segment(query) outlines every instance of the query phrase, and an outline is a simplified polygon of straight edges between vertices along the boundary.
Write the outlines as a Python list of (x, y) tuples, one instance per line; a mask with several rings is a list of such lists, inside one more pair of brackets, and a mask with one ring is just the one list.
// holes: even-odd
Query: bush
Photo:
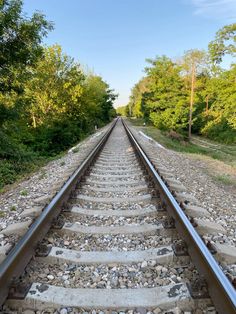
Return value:
[(37, 154), (30, 150), (24, 145), (18, 142), (0, 129), (0, 139), (1, 137), (0, 146), (0, 187), (1, 189), (4, 185), (13, 183), (17, 179), (18, 175), (29, 171), (34, 165), (34, 161), (39, 158)]
[(32, 144), (32, 149), (42, 155), (47, 156), (52, 156), (64, 151), (75, 144), (77, 142), (82, 139), (85, 135), (89, 133), (88, 130), (86, 133), (86, 129), (83, 133), (79, 125), (72, 121), (58, 121), (52, 125), (35, 129), (35, 140)]
[(168, 137), (174, 140), (180, 141), (184, 141), (184, 136), (180, 134), (173, 130), (170, 130), (167, 134)]
[(203, 134), (209, 138), (217, 141), (222, 142), (226, 144), (232, 144), (236, 143), (236, 130), (232, 129), (231, 125), (230, 127), (229, 125), (225, 119), (223, 119), (217, 122), (216, 124), (216, 121), (209, 121), (205, 127), (201, 130)]
[(4, 185), (9, 184), (14, 182), (17, 176), (16, 168), (15, 170), (14, 168), (14, 164), (11, 163), (5, 160), (0, 160), (0, 190)]
[(31, 160), (37, 156), (34, 152), (29, 149), (24, 145), (20, 143), (1, 130), (0, 131), (0, 139), (1, 137), (0, 146), (0, 159), (5, 159), (18, 162), (21, 161), (29, 161)]

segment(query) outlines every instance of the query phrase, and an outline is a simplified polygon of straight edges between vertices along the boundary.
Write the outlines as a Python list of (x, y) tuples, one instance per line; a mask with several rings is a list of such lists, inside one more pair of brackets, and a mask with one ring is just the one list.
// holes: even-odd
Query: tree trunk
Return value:
[(191, 81), (191, 88), (190, 103), (189, 120), (189, 124), (188, 137), (190, 141), (191, 138), (192, 121), (192, 115), (193, 107), (194, 97), (195, 81), (195, 65), (193, 62), (192, 66)]
[(131, 105), (132, 104), (129, 104), (129, 114), (130, 118), (132, 114)]
[(32, 116), (33, 124), (33, 128), (36, 128), (36, 120), (34, 114)]
[(209, 95), (207, 95), (206, 98), (206, 113), (208, 113), (209, 105)]

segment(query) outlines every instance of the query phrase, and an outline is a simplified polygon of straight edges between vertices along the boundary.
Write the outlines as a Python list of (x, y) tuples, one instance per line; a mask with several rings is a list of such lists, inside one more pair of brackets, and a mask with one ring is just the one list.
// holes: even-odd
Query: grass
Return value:
[[(236, 166), (236, 145), (229, 145), (216, 142), (203, 137), (194, 135), (192, 138), (192, 143), (200, 147), (207, 149), (207, 151), (211, 152), (212, 157), (218, 159), (229, 162), (234, 165)], [(217, 157), (220, 156), (220, 158)]]
[(22, 190), (20, 193), (21, 196), (27, 196), (28, 195), (28, 191), (26, 190)]
[(155, 140), (166, 148), (179, 152), (183, 153), (190, 154), (192, 159), (201, 160), (203, 161), (205, 171), (209, 174), (216, 183), (226, 186), (236, 188), (236, 145), (228, 145), (209, 140), (203, 137), (197, 136), (193, 136), (193, 139), (190, 143), (183, 138), (179, 139), (181, 140), (173, 139), (173, 137), (168, 136), (168, 132), (161, 131), (153, 126), (148, 124), (144, 127), (142, 119), (129, 119), (129, 121), (141, 131)]
[(236, 180), (230, 177), (230, 176), (226, 174), (221, 174), (223, 175), (218, 175), (214, 176), (215, 180), (225, 185), (236, 186)]
[(71, 151), (74, 153), (78, 153), (79, 152), (79, 148), (75, 148)]
[(40, 173), (39, 178), (39, 180), (41, 180), (45, 178), (46, 178), (47, 175), (45, 170), (44, 170)]
[[(221, 161), (234, 167), (236, 167), (236, 145), (232, 145), (220, 144), (218, 143), (199, 136), (198, 137), (194, 136), (193, 141), (189, 142), (184, 140), (179, 141), (171, 138), (167, 135), (168, 132), (161, 131), (153, 126), (149, 125), (143, 126), (143, 119), (128, 119), (134, 126), (140, 127), (138, 128), (147, 135), (151, 137), (165, 147), (179, 152), (205, 155), (210, 157)], [(201, 142), (204, 140), (204, 143)]]

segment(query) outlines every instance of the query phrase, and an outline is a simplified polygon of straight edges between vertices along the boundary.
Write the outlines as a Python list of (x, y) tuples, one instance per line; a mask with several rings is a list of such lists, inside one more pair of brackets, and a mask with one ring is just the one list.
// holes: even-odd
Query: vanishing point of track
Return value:
[[(192, 309), (197, 306), (204, 306), (204, 300), (211, 300), (219, 313), (224, 314), (236, 313), (236, 294), (234, 288), (224, 274), (177, 201), (168, 189), (161, 177), (128, 127), (122, 120), (117, 119), (86, 159), (67, 181), (21, 239), (9, 253), (0, 266), (0, 301), (2, 305), (8, 296), (7, 304), (15, 310), (19, 307), (40, 310), (49, 307), (60, 308), (64, 306), (88, 309), (131, 309), (138, 308), (155, 309), (167, 309), (175, 306)], [(187, 272), (189, 266), (193, 274), (192, 279)], [(50, 274), (44, 274), (45, 269), (50, 270)], [(191, 284), (194, 279), (196, 284)], [(195, 301), (198, 296), (199, 302)]]

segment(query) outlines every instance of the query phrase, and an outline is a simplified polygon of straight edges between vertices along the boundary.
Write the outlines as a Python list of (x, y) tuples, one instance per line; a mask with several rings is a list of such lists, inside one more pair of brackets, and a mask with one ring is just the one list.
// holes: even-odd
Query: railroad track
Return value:
[[(10, 252), (0, 267), (0, 300), (2, 304), (7, 300), (3, 307), (2, 313), (86, 313), (90, 310), (94, 313), (106, 311), (136, 313), (215, 313), (215, 308), (219, 313), (226, 314), (236, 313), (236, 303), (235, 290), (223, 273), (212, 255), (179, 205), (183, 203), (179, 193), (172, 195), (160, 177), (166, 170), (160, 168), (158, 173), (127, 126), (119, 119), (104, 136), (88, 157), (69, 179), (18, 243)], [(169, 189), (181, 191), (181, 186), (173, 182), (169, 182)]]

